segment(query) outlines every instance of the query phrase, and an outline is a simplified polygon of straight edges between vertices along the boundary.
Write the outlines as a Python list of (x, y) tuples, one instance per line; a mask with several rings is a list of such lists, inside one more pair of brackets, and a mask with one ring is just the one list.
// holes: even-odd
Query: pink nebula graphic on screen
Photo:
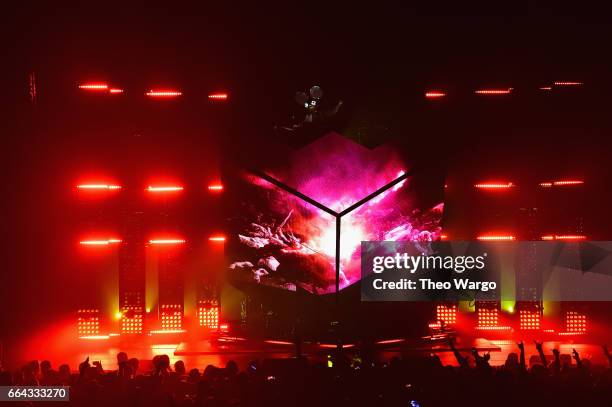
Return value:
[[(238, 259), (230, 265), (231, 269), (245, 273), (257, 283), (295, 290), (297, 285), (312, 293), (323, 294), (335, 291), (336, 217), (267, 181), (249, 173), (244, 179), (264, 189), (269, 213), (254, 213), (252, 219), (238, 235), (241, 244), (255, 251), (255, 256)], [(330, 134), (293, 154), (288, 161), (293, 164), (288, 168), (267, 170), (266, 174), (337, 213), (343, 211), (406, 173), (410, 169), (392, 150), (384, 146), (370, 150), (337, 134)], [(360, 277), (360, 258), (361, 242), (365, 240), (410, 241), (427, 241), (438, 240), (441, 234), (440, 221), (443, 210), (442, 202), (426, 209), (416, 208), (410, 189), (410, 176), (341, 217), (340, 250), (340, 287), (344, 288), (358, 281)]]

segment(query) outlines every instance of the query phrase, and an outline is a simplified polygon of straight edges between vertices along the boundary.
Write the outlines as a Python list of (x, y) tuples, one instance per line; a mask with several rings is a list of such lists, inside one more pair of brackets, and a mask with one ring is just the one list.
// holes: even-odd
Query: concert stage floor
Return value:
[[(183, 359), (188, 369), (196, 367), (202, 369), (208, 365), (223, 366), (230, 360), (234, 360), (243, 369), (251, 360), (261, 360), (269, 358), (289, 358), (295, 356), (295, 346), (290, 342), (270, 340), (266, 341), (257, 341), (230, 337), (206, 340), (185, 340), (168, 334), (164, 337), (150, 338), (146, 341), (125, 341), (115, 337), (110, 340), (79, 340), (60, 348), (37, 347), (24, 350), (13, 363), (20, 363), (31, 359), (50, 360), (55, 368), (67, 362), (74, 371), (87, 356), (92, 361), (100, 360), (105, 369), (116, 369), (116, 354), (121, 351), (139, 359), (141, 371), (151, 370), (151, 360), (155, 355), (168, 354), (172, 363)], [(437, 354), (444, 365), (457, 365), (453, 353), (444, 342), (409, 341), (396, 339), (377, 342), (375, 354), (379, 360), (387, 360), (394, 356), (417, 354)], [(490, 352), (492, 365), (497, 366), (504, 363), (509, 353), (518, 351), (516, 343), (510, 340), (490, 340), (479, 338), (465, 343), (458, 342), (457, 347), (462, 354), (469, 355), (473, 346), (481, 353)], [(589, 360), (594, 364), (607, 364), (599, 345), (583, 343), (559, 342), (544, 342), (545, 354), (552, 354), (553, 347), (559, 349), (561, 354), (570, 355), (574, 348), (580, 353), (582, 358)], [(336, 346), (332, 344), (303, 343), (302, 354), (311, 360), (323, 362)], [(533, 343), (525, 343), (527, 362), (531, 357), (538, 354)], [(358, 349), (352, 344), (347, 344), (346, 352), (350, 354)]]

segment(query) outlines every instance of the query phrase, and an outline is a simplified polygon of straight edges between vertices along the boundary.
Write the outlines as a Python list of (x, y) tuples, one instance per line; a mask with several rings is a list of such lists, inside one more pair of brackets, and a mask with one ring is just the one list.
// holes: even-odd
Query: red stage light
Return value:
[(566, 240), (571, 241), (582, 240), (586, 240), (588, 236), (582, 235), (545, 235), (541, 237), (541, 240)]
[(184, 329), (163, 329), (161, 330), (152, 330), (148, 332), (153, 335), (156, 334), (174, 334), (183, 333), (187, 331)]
[(478, 327), (498, 327), (498, 320), (499, 310), (495, 308), (493, 309), (481, 308), (477, 308), (477, 319)]
[(145, 189), (149, 192), (174, 192), (181, 191), (185, 188), (181, 186), (149, 186)]
[(375, 343), (377, 344), (392, 344), (405, 342), (405, 339), (390, 339), (388, 340), (382, 340)]
[(539, 330), (541, 326), (541, 315), (539, 311), (535, 310), (519, 310), (519, 324), (521, 330)]
[(455, 324), (457, 319), (457, 305), (436, 305), (436, 315), (437, 321), (442, 321), (446, 324)]
[(352, 348), (356, 345), (352, 344), (328, 344), (323, 343), (319, 344), (319, 348), (330, 349), (345, 348)]
[(81, 185), (77, 185), (77, 189), (82, 190), (118, 190), (122, 188), (122, 187), (118, 185), (98, 184), (79, 184)]
[(100, 245), (107, 245), (115, 243), (120, 243), (123, 241), (120, 239), (105, 239), (107, 240), (102, 239), (98, 239), (98, 240), (93, 239), (91, 240), (83, 240), (78, 243), (81, 245), (89, 245), (93, 246)]
[(114, 94), (120, 94), (124, 92), (124, 90), (123, 89), (115, 88), (111, 88), (110, 90), (109, 88), (109, 93)]
[(477, 90), (476, 89), (475, 94), (484, 95), (500, 95), (509, 94), (512, 92), (513, 88), (508, 88), (506, 89), (483, 89)]
[(226, 93), (214, 93), (208, 95), (209, 100), (218, 101), (224, 101), (228, 99), (228, 94)]
[(143, 331), (143, 318), (142, 309), (137, 306), (124, 306), (121, 313), (120, 311), (118, 314), (121, 321), (121, 334), (141, 334)]
[(548, 91), (552, 90), (552, 87), (550, 86), (547, 86), (543, 87), (538, 88), (541, 90)]
[(78, 88), (84, 90), (100, 91), (108, 89), (108, 85), (103, 83), (88, 83), (84, 84), (78, 85)]
[(428, 98), (441, 98), (446, 96), (446, 93), (441, 91), (429, 91), (425, 92), (425, 97)]
[(586, 240), (587, 237), (583, 235), (558, 235), (554, 237), (557, 240)]
[(182, 244), (186, 242), (184, 239), (152, 239), (148, 242), (152, 245), (171, 245)]
[(198, 317), (198, 321), (200, 326), (209, 328), (210, 329), (219, 329), (219, 306), (199, 306), (197, 311)]
[(578, 334), (585, 333), (587, 328), (585, 323), (587, 323), (585, 314), (574, 311), (566, 311), (566, 333), (574, 334)]
[(171, 331), (182, 330), (182, 324), (183, 312), (181, 304), (162, 304), (160, 308), (161, 308), (161, 325), (162, 331)]
[(487, 182), (485, 183), (478, 183), (474, 185), (475, 188), (489, 190), (504, 190), (509, 189), (515, 186), (512, 182)]
[(208, 190), (214, 192), (218, 192), (223, 191), (224, 187), (222, 184), (212, 184), (208, 185)]
[(182, 95), (182, 92), (175, 90), (155, 90), (151, 89), (146, 94), (146, 96), (160, 98), (172, 98), (177, 97)]
[(448, 235), (446, 234), (441, 234), (440, 237), (441, 240), (448, 240)]
[(209, 241), (218, 242), (225, 242), (226, 238), (225, 236), (219, 235), (216, 235), (209, 237)]
[(79, 339), (90, 340), (107, 340), (111, 337), (108, 335), (85, 335), (83, 336), (79, 336)]
[(294, 343), (286, 341), (272, 340), (265, 340), (264, 342), (269, 344), (282, 345), (294, 345)]
[(484, 241), (511, 241), (515, 240), (515, 237), (511, 235), (481, 235), (477, 237), (477, 240)]
[(583, 180), (559, 180), (557, 181), (546, 182), (542, 182), (538, 185), (541, 187), (549, 188), (555, 186), (572, 186), (585, 184)]
[(475, 329), (477, 330), (496, 331), (508, 331), (512, 329), (510, 326), (476, 326)]
[(99, 309), (79, 309), (77, 312), (77, 326), (78, 336), (82, 338), (85, 336), (95, 336), (99, 335), (99, 329), (100, 325), (99, 318)]
[(581, 82), (567, 82), (561, 81), (559, 82), (554, 82), (554, 85), (557, 86), (579, 86), (584, 84)]
[(553, 184), (555, 186), (562, 186), (575, 185), (579, 185), (584, 184), (584, 181), (578, 180), (563, 180), (559, 181), (554, 181)]

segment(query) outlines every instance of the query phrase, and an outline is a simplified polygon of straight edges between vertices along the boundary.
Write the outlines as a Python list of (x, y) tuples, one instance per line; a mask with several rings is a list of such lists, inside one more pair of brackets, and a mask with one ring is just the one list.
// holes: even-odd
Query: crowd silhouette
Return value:
[(332, 353), (325, 363), (311, 362), (304, 358), (267, 360), (249, 363), (241, 372), (235, 362), (230, 361), (222, 368), (209, 365), (202, 371), (197, 368), (188, 369), (180, 359), (172, 365), (167, 355), (154, 356), (151, 371), (140, 371), (138, 360), (121, 351), (117, 356), (117, 367), (108, 371), (98, 362), (83, 361), (74, 373), (66, 363), (55, 370), (49, 361), (33, 361), (13, 372), (0, 369), (0, 386), (49, 386), (70, 386), (70, 404), (81, 406), (366, 406), (550, 406), (612, 405), (612, 358), (606, 346), (602, 348), (609, 365), (590, 365), (589, 360), (582, 360), (575, 349), (571, 355), (562, 355), (555, 349), (547, 356), (541, 342), (535, 342), (537, 353), (527, 367), (524, 344), (520, 342), (516, 353), (510, 353), (502, 366), (494, 367), (489, 364), (489, 353), (481, 354), (474, 348), (470, 355), (462, 354), (451, 340), (450, 345), (459, 366), (444, 366), (436, 355), (397, 357), (385, 362), (373, 362), (365, 355), (353, 354), (349, 357), (340, 351)]

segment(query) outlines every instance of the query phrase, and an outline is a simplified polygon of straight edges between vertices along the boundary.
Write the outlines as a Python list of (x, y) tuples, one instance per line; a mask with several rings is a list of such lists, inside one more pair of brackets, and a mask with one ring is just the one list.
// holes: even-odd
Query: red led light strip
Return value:
[(181, 186), (149, 186), (145, 189), (150, 192), (172, 192), (181, 191), (185, 188)]
[(541, 237), (541, 240), (585, 240), (588, 238), (584, 235), (545, 235)]
[(107, 239), (105, 240), (85, 240), (78, 242), (82, 245), (107, 245), (116, 243), (120, 243), (123, 241), (120, 239)]
[(181, 96), (182, 92), (174, 90), (155, 90), (151, 89), (144, 95), (151, 97), (169, 98)]
[(580, 180), (558, 180), (560, 181), (545, 182), (541, 182), (538, 186), (547, 188), (555, 186), (571, 186), (580, 185), (584, 184), (584, 181)]
[(226, 93), (212, 93), (214, 94), (209, 94), (208, 97), (209, 100), (217, 101), (226, 100), (228, 99), (228, 94)]
[(511, 241), (515, 240), (515, 237), (511, 235), (482, 235), (477, 237), (477, 240), (484, 241)]
[(82, 190), (118, 190), (122, 188), (122, 187), (118, 185), (98, 184), (80, 184), (82, 185), (77, 185), (77, 189)]
[(156, 245), (167, 245), (178, 244), (182, 244), (186, 242), (186, 240), (182, 239), (151, 239), (150, 241), (149, 239), (149, 244)]
[(222, 184), (212, 184), (208, 186), (208, 190), (211, 191), (222, 191), (224, 188)]
[(557, 86), (580, 86), (584, 84), (581, 82), (571, 82), (557, 81), (559, 82), (554, 82), (554, 85)]
[(513, 90), (513, 88), (508, 88), (506, 89), (483, 89), (477, 90), (476, 89), (475, 94), (484, 95), (499, 95), (510, 94)]
[(90, 83), (86, 84), (78, 85), (78, 88), (84, 90), (92, 90), (96, 91), (105, 90), (109, 89), (107, 84), (97, 83)]
[(479, 183), (474, 185), (475, 188), (482, 189), (491, 189), (495, 190), (504, 189), (509, 189), (515, 186), (512, 182), (503, 183), (493, 182), (491, 183)]
[(441, 91), (429, 91), (425, 92), (425, 97), (428, 98), (441, 98), (446, 96), (446, 93)]

